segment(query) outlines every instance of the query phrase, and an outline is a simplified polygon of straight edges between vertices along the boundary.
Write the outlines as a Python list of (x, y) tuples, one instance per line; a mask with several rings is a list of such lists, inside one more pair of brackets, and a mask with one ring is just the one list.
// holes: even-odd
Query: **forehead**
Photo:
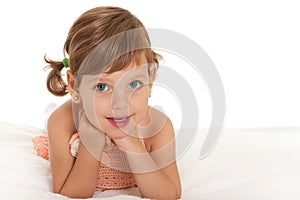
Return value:
[(146, 56), (145, 53), (145, 52), (140, 51), (137, 51), (133, 52), (129, 52), (121, 56), (113, 61), (108, 65), (105, 68), (103, 73), (107, 73), (108, 74), (118, 71), (129, 70), (132, 68), (147, 64), (149, 61)]
[(111, 83), (120, 82), (118, 81), (125, 80), (123, 81), (130, 80), (136, 78), (138, 78), (148, 80), (148, 76), (149, 72), (148, 71), (149, 65), (146, 59), (147, 58), (143, 58), (138, 65), (135, 60), (131, 61), (129, 65), (121, 70), (109, 73), (107, 72), (108, 70), (103, 72), (103, 73), (92, 75), (84, 75), (82, 81), (83, 84), (94, 84), (100, 81), (107, 81)]
[(109, 72), (110, 70), (109, 66), (108, 69), (99, 75), (99, 78), (103, 78), (114, 77), (124, 76), (137, 75), (149, 73), (148, 72), (149, 65), (145, 57), (143, 55), (143, 57), (138, 60), (138, 61), (134, 59), (130, 62), (128, 66), (125, 67), (118, 71), (113, 72)]

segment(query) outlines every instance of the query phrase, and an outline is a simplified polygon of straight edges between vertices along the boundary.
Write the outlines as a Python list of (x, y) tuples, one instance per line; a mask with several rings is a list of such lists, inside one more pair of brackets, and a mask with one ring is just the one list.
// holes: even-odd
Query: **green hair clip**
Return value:
[(69, 67), (68, 63), (68, 59), (66, 58), (65, 57), (62, 61), (64, 67), (67, 68)]

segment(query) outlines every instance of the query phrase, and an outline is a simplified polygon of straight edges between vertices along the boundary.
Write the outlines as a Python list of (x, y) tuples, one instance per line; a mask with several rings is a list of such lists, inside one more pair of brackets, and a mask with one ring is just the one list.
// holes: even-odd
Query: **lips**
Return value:
[(126, 116), (128, 117), (121, 117), (107, 118), (108, 121), (114, 126), (118, 128), (122, 128), (126, 126), (127, 126), (128, 122), (129, 123), (131, 116)]

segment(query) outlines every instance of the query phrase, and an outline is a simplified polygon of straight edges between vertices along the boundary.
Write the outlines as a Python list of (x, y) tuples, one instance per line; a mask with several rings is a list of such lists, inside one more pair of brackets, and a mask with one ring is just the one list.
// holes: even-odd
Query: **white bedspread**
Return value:
[[(193, 144), (184, 156), (178, 161), (178, 165), (182, 182), (182, 186), (183, 190), (182, 199), (229, 200), (285, 200), (300, 199), (300, 128), (268, 128), (264, 129), (225, 129), (219, 142), (214, 150), (208, 157), (203, 160), (198, 160), (201, 142), (200, 137)], [(31, 139), (34, 136), (42, 134), (42, 130), (30, 126), (18, 124), (0, 123), (0, 199), (52, 199), (69, 199), (61, 195), (51, 193), (51, 175), (48, 161), (38, 157), (33, 150)], [(141, 199), (137, 197), (126, 195), (119, 191), (108, 191), (103, 193), (96, 193), (92, 199)], [(191, 131), (187, 129), (187, 134)], [(206, 130), (201, 130), (204, 134)]]

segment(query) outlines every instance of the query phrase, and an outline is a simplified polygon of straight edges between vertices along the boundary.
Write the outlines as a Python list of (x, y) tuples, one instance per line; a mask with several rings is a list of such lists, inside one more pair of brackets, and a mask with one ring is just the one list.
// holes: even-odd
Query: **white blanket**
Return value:
[[(199, 155), (201, 144), (201, 136), (196, 140), (188, 151), (178, 161), (178, 165), (181, 178), (183, 191), (182, 199), (229, 200), (260, 200), (279, 200), (283, 199), (285, 200), (300, 199), (300, 128), (267, 128), (265, 129), (225, 129), (219, 142), (211, 154), (203, 160), (199, 160)], [(51, 192), (51, 176), (49, 162), (37, 156), (32, 146), (31, 137), (42, 134), (42, 130), (27, 125), (4, 123), (0, 123), (0, 199), (56, 199), (60, 200), (69, 198)], [(124, 194), (128, 191), (107, 191), (103, 193), (97, 192), (92, 199), (141, 199), (137, 197)], [(206, 133), (204, 129), (199, 132)], [(187, 129), (187, 133), (192, 131)]]

